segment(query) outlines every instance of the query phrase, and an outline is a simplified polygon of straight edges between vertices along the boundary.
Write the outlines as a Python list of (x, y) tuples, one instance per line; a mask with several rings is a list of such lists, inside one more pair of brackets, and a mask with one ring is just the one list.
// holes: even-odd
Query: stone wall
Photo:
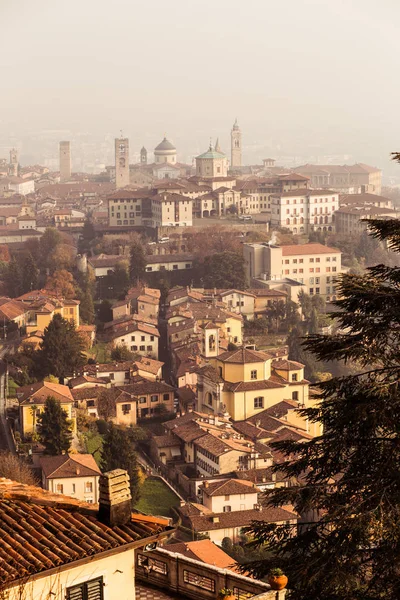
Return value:
[(249, 597), (259, 596), (264, 600), (285, 600), (286, 590), (278, 591), (273, 591), (267, 583), (237, 574), (231, 570), (219, 568), (169, 551), (165, 548), (158, 548), (154, 551), (146, 552), (140, 549), (136, 553), (136, 579), (147, 582), (163, 589), (168, 589), (186, 598), (210, 600), (218, 597), (218, 592), (223, 588), (228, 588), (233, 590), (235, 598), (239, 600), (244, 600)]

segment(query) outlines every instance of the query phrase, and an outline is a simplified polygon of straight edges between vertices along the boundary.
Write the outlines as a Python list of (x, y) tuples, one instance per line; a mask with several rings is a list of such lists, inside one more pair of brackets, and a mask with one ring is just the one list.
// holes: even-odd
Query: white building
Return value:
[(213, 482), (205, 481), (203, 485), (199, 488), (202, 494), (202, 504), (214, 513), (248, 510), (254, 509), (258, 501), (258, 489), (254, 484), (246, 480), (232, 479), (228, 479), (223, 481)]
[(271, 227), (278, 227), (288, 229), (295, 234), (309, 233), (311, 231), (334, 231), (334, 213), (339, 207), (339, 193), (328, 190), (310, 190), (293, 190), (271, 195)]
[(66, 455), (48, 456), (43, 456), (40, 460), (40, 465), (42, 469), (42, 484), (43, 488), (52, 492), (67, 495), (89, 503), (97, 503), (99, 499), (99, 479), (101, 474), (100, 470), (91, 454), (64, 454)]
[(313, 243), (294, 245), (277, 246), (261, 243), (244, 244), (244, 253), (246, 276), (250, 283), (255, 280), (271, 289), (284, 289), (294, 301), (296, 299), (291, 292), (294, 288), (302, 289), (310, 295), (322, 295), (327, 301), (336, 300), (336, 278), (342, 272), (341, 259), (341, 251), (336, 248), (331, 248), (318, 243)]

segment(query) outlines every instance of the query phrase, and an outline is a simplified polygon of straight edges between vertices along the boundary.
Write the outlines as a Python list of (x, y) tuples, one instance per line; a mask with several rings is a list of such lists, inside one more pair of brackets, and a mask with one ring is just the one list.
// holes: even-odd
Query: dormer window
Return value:
[(298, 381), (298, 377), (297, 373), (293, 373), (291, 377), (292, 382), (294, 382)]
[(257, 380), (257, 370), (252, 370), (251, 373), (251, 380)]

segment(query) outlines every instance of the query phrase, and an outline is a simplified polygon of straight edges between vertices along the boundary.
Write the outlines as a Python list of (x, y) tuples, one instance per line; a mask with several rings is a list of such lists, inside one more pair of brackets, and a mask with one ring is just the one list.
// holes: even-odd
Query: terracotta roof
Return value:
[(18, 396), (20, 404), (45, 404), (47, 398), (51, 396), (63, 403), (73, 403), (73, 398), (70, 389), (64, 385), (52, 383), (45, 381), (40, 382), (18, 388)]
[(247, 349), (243, 347), (236, 350), (225, 352), (217, 356), (217, 360), (219, 360), (228, 363), (242, 364), (251, 363), (257, 363), (264, 362), (272, 357), (264, 352)]
[(148, 381), (144, 380), (137, 383), (130, 384), (125, 386), (121, 386), (123, 390), (134, 395), (139, 396), (148, 394), (167, 393), (173, 392), (174, 388), (171, 386), (163, 382), (153, 381)]
[(183, 262), (187, 261), (190, 262), (194, 260), (194, 256), (189, 254), (185, 254), (181, 254), (167, 255), (150, 255), (146, 256), (146, 264), (155, 264), (162, 263), (160, 264), (167, 263), (172, 263)]
[(156, 375), (163, 366), (164, 364), (163, 362), (145, 357), (140, 358), (135, 360), (135, 367), (139, 370), (147, 372)]
[(181, 443), (179, 439), (178, 439), (173, 435), (165, 435), (159, 436), (153, 435), (152, 440), (158, 448), (175, 447), (179, 447)]
[(29, 309), (23, 303), (13, 299), (2, 297), (0, 300), (0, 320), (12, 320), (26, 313)]
[(238, 479), (227, 479), (229, 480), (214, 482), (206, 482), (199, 487), (207, 496), (211, 497), (225, 495), (237, 495), (246, 494), (257, 493), (257, 489), (249, 482)]
[(273, 389), (285, 387), (285, 383), (274, 381), (270, 378), (269, 380), (254, 381), (246, 382), (237, 382), (233, 383), (225, 381), (224, 385), (224, 390), (234, 392)]
[(299, 403), (295, 401), (287, 399), (289, 400), (284, 400), (266, 409), (266, 413), (273, 417), (280, 419), (287, 414), (289, 410), (297, 410), (299, 407)]
[(269, 438), (272, 434), (264, 429), (257, 426), (255, 424), (248, 421), (244, 421), (240, 422), (235, 422), (232, 427), (241, 434), (250, 440), (255, 441), (261, 439)]
[(235, 572), (239, 572), (235, 565), (234, 559), (227, 554), (218, 546), (208, 539), (190, 542), (181, 542), (164, 546), (165, 550), (176, 553), (181, 554), (186, 557), (221, 568), (230, 570)]
[(168, 530), (168, 521), (133, 514), (129, 523), (118, 527), (111, 527), (99, 521), (97, 507), (60, 494), (54, 494), (37, 487), (24, 485), (1, 477), (0, 482), (0, 587), (6, 587), (24, 578), (83, 559), (87, 559), (108, 550), (121, 548), (121, 552), (128, 544), (137, 543), (138, 547), (142, 545), (141, 541), (158, 534), (161, 535)]
[(44, 456), (40, 458), (40, 464), (44, 474), (47, 479), (58, 478), (99, 476), (101, 472), (96, 462), (91, 454), (64, 454), (66, 455), (50, 456)]
[(341, 251), (337, 248), (332, 248), (319, 243), (306, 243), (308, 244), (290, 245), (282, 245), (282, 256), (310, 255), (315, 254), (341, 254)]
[[(262, 511), (257, 509), (208, 514), (206, 515), (191, 516), (187, 517), (195, 531), (205, 531), (243, 527), (250, 524), (253, 521), (264, 521), (270, 523), (294, 520), (297, 522), (298, 515), (281, 508), (269, 508), (262, 507)], [(184, 514), (183, 510), (179, 508), (178, 511)]]
[(224, 381), (220, 376), (217, 371), (212, 365), (208, 364), (206, 364), (206, 365), (197, 369), (198, 374), (202, 375), (211, 380), (212, 382), (217, 383), (223, 383)]
[(304, 368), (304, 364), (294, 361), (282, 359), (278, 359), (280, 360), (274, 360), (272, 363), (272, 367), (279, 370), (289, 371), (292, 370), (299, 370)]
[(105, 385), (111, 381), (109, 377), (99, 378), (88, 375), (82, 375), (75, 378), (69, 380), (69, 387), (73, 389), (81, 385), (94, 383), (100, 385)]

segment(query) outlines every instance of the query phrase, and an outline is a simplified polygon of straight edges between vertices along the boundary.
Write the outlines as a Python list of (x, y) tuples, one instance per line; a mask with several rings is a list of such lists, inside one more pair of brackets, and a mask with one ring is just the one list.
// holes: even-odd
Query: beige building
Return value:
[(43, 456), (40, 460), (40, 464), (42, 471), (42, 487), (51, 492), (71, 496), (88, 503), (97, 503), (99, 499), (99, 480), (101, 472), (94, 459), (91, 454), (64, 454), (56, 456)]
[(226, 156), (223, 152), (219, 151), (210, 144), (208, 151), (196, 157), (196, 176), (207, 179), (220, 176), (225, 177), (227, 176), (228, 166), (228, 162)]
[(199, 489), (202, 495), (202, 504), (208, 509), (216, 513), (237, 511), (248, 510), (252, 510), (258, 502), (258, 488), (252, 483), (246, 480), (234, 479), (222, 480), (224, 481), (213, 482), (205, 481)]
[(339, 196), (338, 192), (320, 189), (318, 190), (293, 190), (271, 195), (270, 199), (271, 207), (271, 227), (276, 227), (288, 229), (294, 234), (306, 234), (312, 231), (332, 231), (334, 228), (334, 213), (339, 207)]
[(370, 206), (362, 205), (356, 206), (344, 206), (335, 212), (335, 228), (338, 233), (349, 235), (355, 234), (356, 235), (368, 230), (368, 224), (364, 221), (367, 219), (398, 219), (398, 214), (395, 210), (388, 208), (379, 208), (375, 206)]
[(60, 181), (62, 182), (70, 180), (71, 176), (71, 150), (69, 141), (61, 141), (59, 145), (59, 152), (60, 154), (59, 159)]
[[(241, 348), (237, 350), (224, 352), (215, 358), (210, 358), (207, 365), (198, 369), (197, 389), (198, 393), (197, 408), (198, 412), (206, 412), (215, 414), (228, 413), (235, 422), (245, 420), (286, 399), (297, 401), (301, 405), (307, 406), (309, 401), (309, 382), (304, 379), (304, 365), (293, 361), (286, 361), (285, 366), (280, 362), (274, 367), (274, 357), (266, 352)], [(303, 427), (307, 432), (307, 423)]]
[(38, 418), (43, 412), (45, 408), (46, 401), (49, 396), (54, 397), (60, 404), (71, 424), (71, 429), (74, 433), (76, 429), (76, 423), (73, 398), (70, 389), (65, 385), (58, 384), (42, 381), (18, 388), (19, 412), (19, 423), (22, 436), (28, 436), (37, 432)]
[(158, 330), (156, 327), (136, 321), (129, 321), (129, 322), (113, 329), (107, 339), (112, 342), (115, 347), (122, 345), (126, 346), (131, 351), (139, 354), (142, 356), (147, 356), (151, 358), (158, 359), (158, 342), (160, 335)]
[(130, 183), (129, 160), (129, 142), (128, 138), (122, 138), (122, 135), (121, 138), (115, 138), (115, 183), (117, 188), (125, 187)]
[(345, 193), (352, 193), (367, 192), (379, 195), (381, 194), (382, 180), (382, 170), (363, 163), (358, 163), (354, 165), (313, 165), (307, 164), (296, 168), (296, 172), (305, 175), (311, 179), (311, 186), (317, 188), (324, 188), (333, 189)]
[(289, 293), (292, 300), (296, 301), (296, 297), (291, 291), (302, 289), (309, 295), (322, 295), (327, 301), (336, 300), (336, 278), (342, 272), (341, 257), (341, 251), (336, 248), (331, 248), (318, 243), (313, 243), (294, 245), (278, 246), (259, 243), (254, 244), (243, 244), (246, 274), (248, 282), (257, 282), (271, 289), (276, 289), (280, 288)]

